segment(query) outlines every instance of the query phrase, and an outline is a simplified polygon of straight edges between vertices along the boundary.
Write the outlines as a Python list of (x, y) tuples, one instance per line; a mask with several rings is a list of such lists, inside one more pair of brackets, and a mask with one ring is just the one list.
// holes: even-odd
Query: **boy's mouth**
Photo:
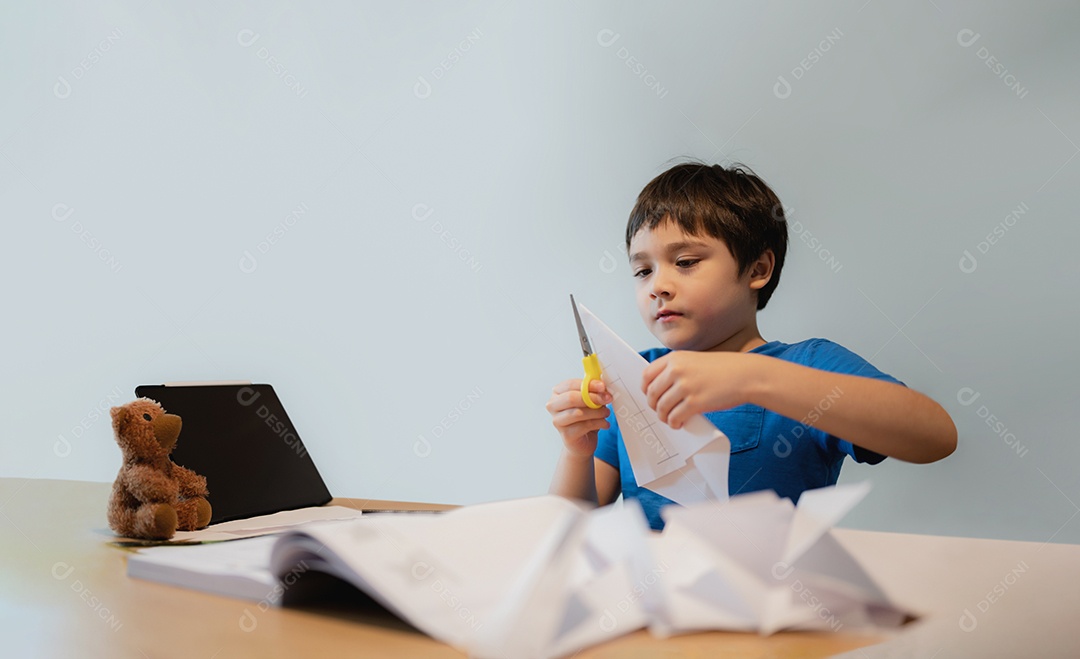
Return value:
[(656, 320), (661, 323), (666, 322), (671, 322), (678, 318), (682, 317), (682, 314), (674, 311), (664, 309), (657, 312), (656, 316)]

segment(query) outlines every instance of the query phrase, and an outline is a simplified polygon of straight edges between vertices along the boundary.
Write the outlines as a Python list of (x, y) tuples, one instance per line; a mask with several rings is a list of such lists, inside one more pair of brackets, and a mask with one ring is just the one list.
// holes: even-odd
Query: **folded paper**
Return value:
[(694, 415), (678, 431), (665, 424), (649, 406), (641, 385), (648, 362), (579, 302), (578, 307), (584, 327), (601, 364), (604, 383), (613, 397), (612, 405), (637, 484), (684, 505), (709, 499), (723, 501), (728, 498), (728, 465), (730, 453), (730, 442), (726, 436), (702, 415)]
[(735, 497), (725, 504), (701, 503), (683, 508), (671, 506), (662, 510), (666, 525), (663, 535), (651, 543), (655, 560), (672, 565), (663, 583), (666, 606), (652, 621), (651, 630), (661, 636), (694, 630), (711, 629), (754, 631), (767, 635), (782, 629), (833, 630), (869, 626), (900, 625), (908, 615), (892, 605), (874, 581), (828, 531), (869, 492), (869, 483), (861, 483), (804, 491), (797, 506), (769, 490)]

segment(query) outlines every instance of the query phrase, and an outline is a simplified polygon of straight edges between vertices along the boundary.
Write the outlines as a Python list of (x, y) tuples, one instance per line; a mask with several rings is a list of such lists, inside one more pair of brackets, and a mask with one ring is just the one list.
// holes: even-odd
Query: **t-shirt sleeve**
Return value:
[[(902, 381), (881, 371), (860, 356), (838, 344), (824, 339), (817, 339), (812, 342), (808, 366), (835, 373), (866, 377), (906, 386)], [(836, 436), (825, 434), (826, 448), (849, 455), (856, 461), (876, 465), (885, 459), (885, 455), (857, 446)]]
[(598, 431), (598, 439), (594, 457), (598, 458), (618, 470), (619, 468), (619, 457), (618, 446), (619, 432), (616, 418), (613, 412), (611, 405), (608, 405), (609, 414), (608, 419), (610, 427), (606, 429), (602, 429)]

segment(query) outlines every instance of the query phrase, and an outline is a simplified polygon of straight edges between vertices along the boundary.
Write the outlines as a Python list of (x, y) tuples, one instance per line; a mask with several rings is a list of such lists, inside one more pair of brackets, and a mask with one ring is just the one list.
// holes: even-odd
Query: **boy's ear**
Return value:
[(775, 253), (770, 249), (766, 249), (758, 258), (755, 262), (751, 264), (749, 271), (749, 282), (751, 290), (759, 290), (765, 286), (770, 280), (775, 266)]

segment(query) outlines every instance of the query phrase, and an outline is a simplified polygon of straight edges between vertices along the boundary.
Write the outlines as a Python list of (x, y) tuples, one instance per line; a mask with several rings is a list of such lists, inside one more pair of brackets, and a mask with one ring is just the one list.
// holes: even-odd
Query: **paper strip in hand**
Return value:
[(604, 383), (613, 397), (612, 404), (637, 484), (681, 504), (686, 504), (709, 499), (728, 500), (728, 465), (730, 453), (730, 443), (727, 437), (702, 415), (696, 415), (688, 420), (681, 429), (676, 430), (663, 423), (649, 406), (640, 385), (648, 362), (579, 302), (578, 307), (584, 327), (601, 364)]

